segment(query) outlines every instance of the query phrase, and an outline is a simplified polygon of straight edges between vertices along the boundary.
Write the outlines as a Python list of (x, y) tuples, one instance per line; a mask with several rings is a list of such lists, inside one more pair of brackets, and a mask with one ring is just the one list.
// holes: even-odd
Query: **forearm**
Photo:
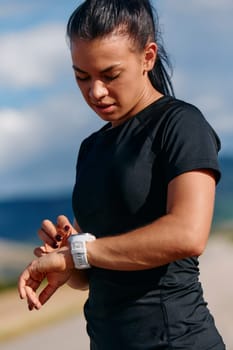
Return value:
[(112, 237), (101, 238), (93, 242), (87, 243), (88, 260), (91, 265), (103, 268), (117, 270), (140, 270), (152, 268), (160, 266), (176, 260), (191, 256), (200, 255), (203, 250), (203, 240), (200, 240), (197, 233), (192, 230), (192, 228), (182, 224), (172, 215), (166, 215), (160, 219), (146, 226), (125, 234)]
[(171, 181), (168, 187), (167, 214), (152, 223), (128, 233), (111, 237), (101, 238), (91, 242), (87, 242), (87, 256), (90, 264), (97, 267), (116, 270), (139, 270), (148, 269), (164, 265), (173, 261), (192, 256), (199, 256), (203, 251), (207, 242), (211, 225), (213, 213), (215, 192), (215, 180), (211, 172), (207, 171), (197, 171), (183, 174)]

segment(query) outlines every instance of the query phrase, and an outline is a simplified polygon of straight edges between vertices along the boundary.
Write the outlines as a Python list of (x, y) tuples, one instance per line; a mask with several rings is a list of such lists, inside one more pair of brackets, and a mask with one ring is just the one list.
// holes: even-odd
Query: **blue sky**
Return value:
[[(0, 199), (12, 197), (50, 194), (56, 195), (65, 191), (71, 191), (75, 175), (75, 164), (80, 141), (103, 124), (85, 104), (76, 86), (73, 76), (68, 46), (65, 37), (65, 27), (70, 14), (76, 7), (79, 1), (52, 0), (48, 1), (14, 0), (0, 0), (0, 176)], [(233, 155), (233, 120), (232, 116), (233, 104), (232, 92), (233, 76), (232, 72), (233, 52), (233, 4), (232, 0), (156, 0), (152, 2), (157, 8), (160, 15), (160, 22), (165, 44), (174, 66), (173, 81), (177, 97), (197, 105), (222, 138), (222, 155), (227, 154)]]

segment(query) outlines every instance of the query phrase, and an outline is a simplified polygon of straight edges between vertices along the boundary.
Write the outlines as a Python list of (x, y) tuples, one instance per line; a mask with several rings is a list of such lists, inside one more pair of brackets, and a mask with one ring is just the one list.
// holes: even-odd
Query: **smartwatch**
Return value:
[(68, 240), (70, 244), (71, 252), (73, 259), (74, 265), (76, 269), (87, 269), (91, 267), (89, 263), (88, 263), (86, 247), (86, 242), (95, 240), (96, 238), (95, 236), (89, 233), (77, 233), (79, 234), (74, 234), (69, 236)]

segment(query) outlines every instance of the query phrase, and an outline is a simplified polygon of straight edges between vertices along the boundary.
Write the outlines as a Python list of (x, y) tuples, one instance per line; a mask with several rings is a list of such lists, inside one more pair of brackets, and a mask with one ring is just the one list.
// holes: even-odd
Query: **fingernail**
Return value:
[(55, 250), (56, 249), (58, 248), (58, 245), (55, 241), (52, 246)]
[(62, 240), (62, 236), (58, 234), (58, 236), (57, 234), (55, 238), (57, 242), (61, 242)]
[(64, 228), (64, 229), (67, 233), (70, 229), (70, 226), (66, 225)]

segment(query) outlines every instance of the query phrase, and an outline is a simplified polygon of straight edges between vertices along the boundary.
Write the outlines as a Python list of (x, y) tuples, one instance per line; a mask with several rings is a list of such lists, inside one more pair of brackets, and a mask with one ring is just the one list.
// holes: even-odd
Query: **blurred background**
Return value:
[[(14, 285), (19, 272), (32, 257), (31, 247), (38, 243), (37, 231), (43, 218), (55, 219), (58, 214), (66, 214), (72, 221), (71, 197), (77, 154), (81, 141), (93, 131), (100, 127), (102, 123), (85, 104), (76, 85), (72, 70), (69, 49), (65, 34), (67, 19), (81, 1), (47, 0), (34, 1), (26, 0), (0, 0), (0, 291), (0, 301), (5, 295), (6, 289), (15, 292)], [(232, 38), (233, 34), (233, 0), (192, 0), (162, 1), (151, 0), (158, 11), (163, 38), (174, 68), (173, 81), (177, 97), (197, 105), (220, 136), (222, 143), (220, 161), (223, 175), (217, 190), (216, 203), (212, 235), (231, 242), (233, 221), (233, 123), (232, 113), (233, 107), (232, 90), (233, 76), (232, 72), (233, 52)], [(0, 342), (9, 337), (7, 332), (0, 332)], [(223, 256), (217, 255), (220, 262)]]

